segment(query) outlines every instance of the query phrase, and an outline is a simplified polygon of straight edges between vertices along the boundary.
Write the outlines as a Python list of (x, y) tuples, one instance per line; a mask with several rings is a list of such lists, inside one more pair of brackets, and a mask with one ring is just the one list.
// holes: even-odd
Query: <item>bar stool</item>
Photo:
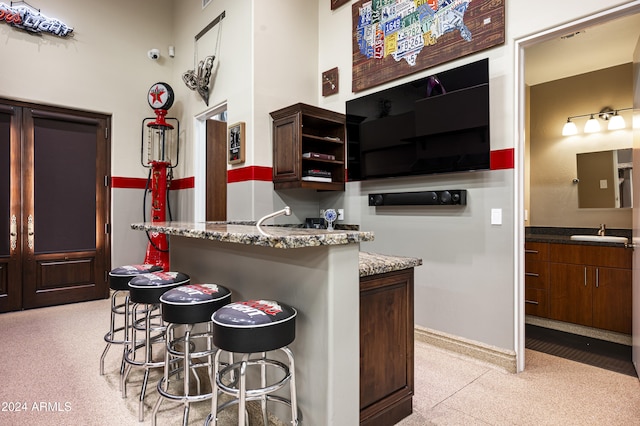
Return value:
[[(214, 312), (231, 301), (231, 291), (222, 286), (214, 284), (196, 284), (177, 287), (166, 292), (160, 297), (162, 308), (162, 318), (167, 323), (165, 359), (164, 364), (164, 375), (157, 384), (157, 389), (160, 395), (153, 411), (152, 425), (155, 426), (157, 413), (163, 400), (167, 399), (184, 402), (183, 425), (187, 425), (191, 402), (203, 401), (211, 398), (212, 393), (201, 393), (200, 381), (196, 369), (200, 367), (208, 367), (207, 377), (211, 377), (212, 362), (215, 351), (213, 344), (213, 333), (211, 319)], [(178, 375), (183, 371), (182, 390), (177, 389), (174, 385), (170, 390), (170, 378)], [(207, 323), (207, 332), (192, 333), (194, 324)], [(196, 393), (191, 393), (190, 372), (193, 372), (197, 385)], [(195, 350), (195, 342), (199, 339), (203, 339), (206, 344), (205, 349)], [(184, 336), (175, 338), (175, 329), (184, 324)], [(171, 363), (182, 361), (182, 365), (170, 371)], [(206, 362), (200, 361), (206, 357)]]
[[(217, 348), (214, 358), (212, 383), (213, 391), (211, 414), (207, 418), (204, 424), (217, 424), (218, 413), (233, 404), (238, 404), (238, 426), (245, 426), (246, 401), (260, 400), (264, 425), (268, 425), (267, 408), (267, 401), (281, 402), (291, 408), (291, 425), (298, 425), (299, 420), (295, 384), (295, 372), (294, 357), (288, 346), (295, 338), (295, 319), (297, 312), (294, 308), (276, 301), (266, 300), (248, 300), (229, 304), (217, 310), (212, 317), (214, 328), (214, 343)], [(241, 354), (241, 360), (221, 368), (219, 360), (222, 351)], [(248, 368), (254, 370), (259, 366), (260, 386), (247, 388), (247, 380)], [(280, 351), (286, 355), (288, 364), (266, 356), (269, 351)], [(289, 383), (290, 399), (271, 394)], [(218, 407), (218, 392), (234, 397)], [(260, 353), (256, 359), (250, 355)]]
[[(104, 375), (104, 360), (112, 344), (124, 345), (120, 370), (120, 374), (123, 374), (125, 367), (124, 355), (129, 342), (131, 313), (129, 307), (129, 293), (128, 282), (134, 277), (141, 274), (162, 271), (162, 267), (156, 265), (144, 264), (138, 265), (125, 265), (112, 269), (109, 273), (109, 281), (110, 289), (113, 290), (111, 297), (110, 329), (104, 336), (106, 346), (100, 358), (100, 375)], [(117, 316), (123, 316), (123, 327), (116, 326)], [(120, 295), (124, 295), (124, 301), (120, 304), (117, 300)]]
[[(189, 276), (180, 272), (154, 272), (139, 275), (131, 279), (128, 284), (130, 296), (130, 301), (134, 303), (133, 314), (139, 313), (138, 306), (144, 304), (143, 318), (138, 318), (134, 315), (132, 325), (133, 335), (130, 343), (127, 347), (124, 358), (127, 365), (122, 378), (122, 396), (126, 398), (126, 384), (127, 378), (133, 366), (144, 368), (144, 375), (139, 400), (139, 421), (144, 421), (144, 402), (150, 369), (164, 366), (164, 359), (158, 360), (153, 358), (153, 345), (157, 343), (164, 343), (166, 326), (162, 320), (161, 315), (160, 296), (167, 291), (179, 286), (189, 284), (190, 280)], [(138, 331), (145, 333), (142, 343), (138, 344), (136, 336)], [(145, 359), (136, 359), (136, 353), (143, 349)]]

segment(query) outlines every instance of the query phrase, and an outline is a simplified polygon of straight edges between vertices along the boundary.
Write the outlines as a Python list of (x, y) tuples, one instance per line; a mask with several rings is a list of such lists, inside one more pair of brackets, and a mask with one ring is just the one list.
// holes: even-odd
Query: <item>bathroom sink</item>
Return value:
[(576, 241), (601, 242), (604, 243), (627, 243), (628, 241), (627, 237), (613, 236), (586, 235), (572, 235), (569, 239)]

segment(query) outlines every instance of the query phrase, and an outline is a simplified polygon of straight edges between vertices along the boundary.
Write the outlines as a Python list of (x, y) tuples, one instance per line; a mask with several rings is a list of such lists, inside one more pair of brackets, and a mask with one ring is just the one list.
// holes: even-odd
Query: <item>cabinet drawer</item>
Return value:
[(550, 244), (550, 255), (554, 262), (569, 264), (590, 265), (615, 268), (631, 269), (632, 265), (631, 257), (633, 252), (628, 248), (590, 245), (565, 244)]
[(548, 318), (548, 291), (540, 289), (530, 288), (525, 288), (525, 314)]
[(541, 261), (545, 261), (549, 260), (549, 243), (531, 242), (525, 242), (525, 261), (527, 262), (531, 260)]
[(549, 262), (543, 261), (527, 260), (525, 266), (525, 288), (535, 288), (547, 290), (549, 289)]

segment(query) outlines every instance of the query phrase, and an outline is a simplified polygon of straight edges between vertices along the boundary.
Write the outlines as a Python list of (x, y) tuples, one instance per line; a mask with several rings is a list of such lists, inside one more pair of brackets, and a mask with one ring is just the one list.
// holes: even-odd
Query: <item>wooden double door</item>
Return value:
[(109, 215), (110, 201), (108, 173), (110, 169), (110, 117), (106, 115), (17, 102), (0, 99), (0, 312), (77, 302), (108, 297), (107, 271), (110, 267)]

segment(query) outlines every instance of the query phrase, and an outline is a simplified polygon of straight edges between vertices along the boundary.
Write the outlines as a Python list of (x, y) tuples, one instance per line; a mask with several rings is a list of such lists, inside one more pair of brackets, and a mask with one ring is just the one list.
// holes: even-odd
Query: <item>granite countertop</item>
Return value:
[(359, 275), (362, 277), (380, 274), (407, 269), (422, 265), (422, 259), (410, 257), (387, 255), (365, 252), (359, 252)]
[(184, 222), (136, 223), (131, 225), (131, 229), (155, 232), (186, 237), (232, 243), (252, 245), (284, 249), (320, 246), (355, 244), (366, 241), (371, 241), (375, 238), (373, 232), (364, 232), (356, 230), (340, 229), (329, 231), (325, 229), (305, 228), (290, 226), (262, 226), (262, 232), (250, 221), (239, 221), (235, 222)]
[[(534, 242), (553, 243), (579, 245), (592, 245), (618, 247), (624, 247), (625, 243), (607, 242), (577, 241), (570, 239), (571, 235), (597, 235), (597, 228), (574, 228), (552, 227), (527, 227), (525, 230), (525, 242)], [(627, 237), (631, 241), (631, 230), (625, 229), (606, 229), (606, 235)]]

